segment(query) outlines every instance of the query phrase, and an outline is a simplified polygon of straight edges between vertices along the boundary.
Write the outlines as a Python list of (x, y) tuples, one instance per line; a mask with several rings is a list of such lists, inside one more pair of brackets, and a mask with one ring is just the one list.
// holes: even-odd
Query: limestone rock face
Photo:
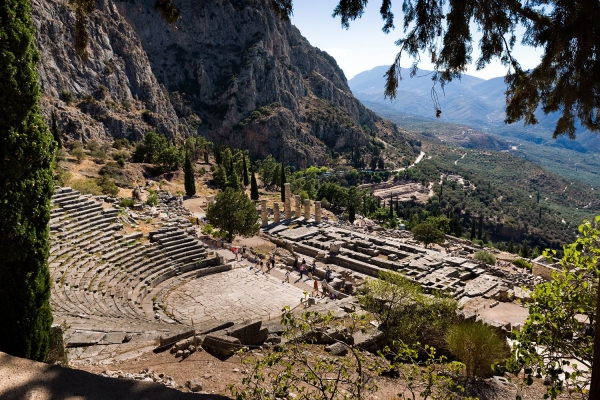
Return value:
[[(267, 0), (177, 1), (183, 17), (173, 25), (168, 25), (154, 9), (155, 0), (98, 0), (86, 28), (90, 36), (89, 58), (84, 61), (74, 51), (74, 12), (66, 0), (32, 0), (37, 45), (41, 52), (40, 79), (44, 93), (43, 108), (47, 116), (53, 111), (57, 114), (60, 127), (69, 137), (81, 139), (126, 137), (138, 141), (151, 129), (178, 139), (197, 132), (215, 142), (249, 150), (254, 159), (271, 154), (288, 164), (304, 167), (313, 164), (322, 164), (341, 154), (347, 157), (355, 149), (367, 154), (378, 151), (372, 134), (394, 146), (385, 145), (385, 150), (411, 163), (419, 150), (397, 126), (381, 119), (365, 107), (352, 95), (345, 76), (332, 57), (309, 43), (291, 23), (280, 20), (272, 11)], [(74, 101), (67, 102), (70, 92)]]
[(114, 2), (107, 0), (96, 0), (96, 8), (90, 16), (87, 27), (90, 38), (87, 60), (83, 60), (75, 54), (74, 41), (75, 13), (66, 0), (32, 0), (33, 18), (36, 31), (35, 39), (41, 58), (38, 68), (43, 95), (42, 107), (47, 116), (54, 110), (61, 130), (69, 137), (86, 141), (92, 139), (99, 140), (126, 137), (132, 140), (140, 140), (150, 129), (175, 138), (188, 132), (180, 127), (178, 119), (167, 92), (159, 83), (154, 75), (146, 54), (135, 32), (118, 12)]
[(140, 0), (135, 2), (121, 2), (116, 5), (138, 34), (158, 80), (199, 116), (202, 122), (197, 128), (199, 133), (208, 136), (214, 141), (225, 141), (237, 147), (248, 148), (255, 157), (262, 157), (271, 154), (292, 164), (303, 166), (322, 163), (331, 158), (331, 149), (341, 152), (367, 145), (370, 138), (363, 128), (388, 131), (392, 134), (399, 135), (397, 128), (383, 125), (380, 118), (361, 104), (352, 94), (342, 71), (332, 57), (311, 45), (292, 24), (281, 21), (271, 10), (267, 0), (242, 1), (238, 0), (211, 1), (181, 0), (176, 3), (182, 12), (182, 18), (173, 26), (169, 26), (152, 11), (154, 0)]

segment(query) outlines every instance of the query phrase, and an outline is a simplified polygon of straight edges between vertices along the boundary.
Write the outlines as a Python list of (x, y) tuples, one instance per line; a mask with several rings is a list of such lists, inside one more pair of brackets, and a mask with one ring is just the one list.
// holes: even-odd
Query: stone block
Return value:
[(195, 330), (189, 330), (178, 333), (162, 336), (159, 337), (159, 346), (161, 347), (172, 344), (187, 338), (194, 335), (195, 334)]
[(204, 339), (203, 344), (203, 348), (208, 351), (219, 356), (228, 357), (234, 354), (238, 350), (243, 346), (240, 340), (234, 337), (222, 334), (208, 334)]
[(239, 339), (242, 344), (247, 345), (251, 345), (261, 343), (265, 341), (268, 336), (269, 332), (268, 328), (261, 328), (262, 322), (260, 321), (256, 321), (237, 326), (233, 326), (232, 328), (226, 330), (227, 334), (228, 335)]
[(345, 343), (341, 342), (337, 342), (335, 343), (325, 347), (325, 351), (329, 352), (333, 355), (339, 356), (343, 356), (347, 354), (348, 352), (348, 347)]

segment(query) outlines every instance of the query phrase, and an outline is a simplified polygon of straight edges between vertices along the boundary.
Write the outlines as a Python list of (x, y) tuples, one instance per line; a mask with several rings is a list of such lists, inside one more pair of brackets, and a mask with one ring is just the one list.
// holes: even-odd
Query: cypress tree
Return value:
[(0, 290), (0, 350), (12, 355), (43, 361), (48, 350), (52, 317), (49, 302), (51, 283), (48, 269), (50, 201), (53, 192), (52, 169), (53, 137), (45, 124), (39, 107), (40, 91), (36, 69), (39, 56), (33, 41), (34, 29), (31, 18), (30, 0), (6, 0), (0, 3), (0, 108), (0, 196)]
[(255, 172), (253, 170), (251, 177), (251, 192), (250, 190), (251, 195), (250, 196), (251, 200), (256, 201), (260, 200), (259, 199), (259, 196), (256, 178), (255, 176)]
[(196, 191), (194, 173), (193, 167), (188, 153), (186, 151), (184, 170), (184, 185), (187, 196), (191, 196), (195, 195)]
[(242, 152), (243, 164), (243, 184), (244, 186), (248, 186), (249, 182), (248, 169), (247, 170), (246, 158), (245, 154)]
[(285, 185), (286, 181), (285, 170), (283, 163), (281, 163), (281, 201), (284, 202), (285, 202)]
[(475, 239), (476, 231), (475, 222), (472, 218), (471, 223), (471, 229), (470, 238), (471, 240)]
[(478, 234), (478, 239), (480, 240), (482, 239), (483, 227), (483, 216), (481, 213), (479, 217)]
[(51, 131), (53, 135), (54, 139), (57, 144), (57, 148), (62, 148), (62, 143), (61, 132), (58, 126), (55, 112), (53, 111), (52, 110), (51, 117)]

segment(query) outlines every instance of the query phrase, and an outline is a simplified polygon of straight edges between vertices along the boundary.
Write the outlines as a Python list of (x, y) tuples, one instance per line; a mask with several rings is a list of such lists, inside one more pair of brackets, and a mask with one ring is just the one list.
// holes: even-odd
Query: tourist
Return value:
[(271, 265), (271, 269), (274, 269), (275, 265), (275, 255), (276, 254), (272, 253), (270, 259)]
[(238, 249), (237, 247), (233, 247), (232, 249), (232, 253), (233, 252), (235, 256), (235, 260), (238, 261)]
[(314, 297), (318, 296), (319, 292), (318, 287), (318, 281), (316, 280), (315, 279), (313, 285), (314, 289), (313, 294)]
[(300, 281), (303, 277), (303, 274), (305, 270), (304, 267), (304, 261), (300, 266), (299, 270), (300, 272)]
[(289, 283), (290, 272), (291, 271), (287, 270), (285, 276), (285, 281), (283, 282), (287, 282)]
[(298, 258), (296, 255), (293, 266), (294, 270), (298, 270)]

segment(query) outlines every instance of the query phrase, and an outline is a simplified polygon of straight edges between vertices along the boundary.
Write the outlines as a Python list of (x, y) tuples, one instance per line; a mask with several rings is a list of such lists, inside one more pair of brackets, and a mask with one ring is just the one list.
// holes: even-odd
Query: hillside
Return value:
[(262, 158), (269, 154), (289, 164), (300, 166), (329, 163), (356, 150), (368, 155), (376, 151), (373, 136), (393, 144), (394, 148), (386, 147), (387, 157), (403, 165), (412, 162), (419, 150), (408, 143), (410, 135), (382, 119), (361, 104), (352, 94), (343, 73), (331, 56), (310, 45), (294, 26), (277, 18), (265, 0), (208, 2), (178, 1), (183, 17), (175, 25), (168, 25), (154, 9), (154, 1), (118, 1), (98, 0), (87, 27), (90, 37), (87, 60), (80, 59), (74, 52), (74, 11), (65, 0), (33, 0), (37, 47), (41, 50), (40, 79), (44, 93), (43, 108), (48, 120), (54, 111), (62, 132), (70, 138), (84, 141), (123, 138), (138, 142), (150, 129), (178, 141), (191, 135), (200, 134), (215, 142), (249, 150), (253, 158)]
[[(435, 86), (442, 112), (439, 119), (436, 120), (431, 91), (434, 83), (430, 80), (431, 71), (421, 70), (411, 79), (408, 69), (402, 69), (403, 80), (399, 83), (397, 98), (393, 101), (384, 98), (383, 93), (385, 81), (384, 75), (388, 66), (380, 66), (368, 71), (362, 72), (349, 81), (353, 93), (365, 104), (380, 115), (386, 115), (405, 128), (398, 119), (405, 117), (415, 117), (440, 123), (455, 123), (464, 124), (497, 136), (528, 141), (547, 146), (570, 149), (580, 152), (600, 152), (600, 140), (597, 135), (579, 130), (576, 142), (567, 138), (551, 139), (558, 114), (545, 115), (541, 111), (536, 114), (539, 121), (538, 125), (525, 127), (521, 121), (510, 125), (504, 123), (505, 96), (506, 86), (502, 77), (485, 80), (465, 74), (461, 80), (451, 82), (442, 90), (439, 85)], [(395, 117), (389, 115), (391, 110)]]

